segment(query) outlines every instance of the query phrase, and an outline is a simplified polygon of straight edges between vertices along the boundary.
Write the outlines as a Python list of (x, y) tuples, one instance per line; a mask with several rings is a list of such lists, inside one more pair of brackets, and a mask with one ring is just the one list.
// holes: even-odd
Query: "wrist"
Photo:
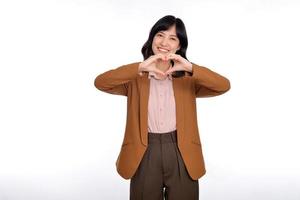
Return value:
[(141, 77), (143, 73), (141, 66), (141, 62), (138, 67), (138, 73)]
[(187, 70), (188, 72), (192, 72), (193, 71), (192, 68), (192, 63), (189, 63), (188, 67), (187, 65)]

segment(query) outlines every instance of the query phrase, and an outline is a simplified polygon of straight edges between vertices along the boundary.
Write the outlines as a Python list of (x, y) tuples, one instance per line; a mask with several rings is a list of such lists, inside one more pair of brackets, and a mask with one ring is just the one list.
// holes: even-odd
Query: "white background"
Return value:
[(129, 199), (129, 182), (118, 175), (115, 168), (115, 162), (120, 149), (125, 129), (126, 111), (126, 97), (104, 93), (94, 88), (94, 79), (99, 74), (127, 63), (142, 61), (141, 49), (148, 36), (151, 27), (159, 19), (167, 14), (171, 14), (182, 19), (186, 26), (189, 42), (187, 57), (191, 61), (209, 68), (227, 77), (231, 82), (231, 90), (225, 94), (217, 97), (197, 99), (198, 123), (207, 172), (199, 181), (200, 200), (300, 200), (299, 121), (299, 66), (300, 32), (299, 28), (300, 6), (296, 0), (232, 0), (228, 1), (214, 0), (165, 1), (69, 0), (1, 1), (0, 6), (0, 146), (0, 200), (107, 200)]

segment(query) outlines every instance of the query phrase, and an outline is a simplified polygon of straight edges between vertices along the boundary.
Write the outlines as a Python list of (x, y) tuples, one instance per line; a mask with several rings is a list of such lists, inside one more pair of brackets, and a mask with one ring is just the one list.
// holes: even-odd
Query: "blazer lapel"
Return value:
[(183, 140), (184, 140), (184, 110), (183, 91), (183, 78), (173, 78), (173, 88), (175, 101), (176, 109), (176, 121), (177, 137), (177, 141), (179, 145), (181, 145)]
[(140, 100), (140, 107), (139, 111), (140, 117), (139, 115), (140, 123), (140, 135), (142, 143), (146, 146), (148, 145), (148, 103), (149, 95), (150, 81), (148, 78), (148, 73), (143, 73), (143, 75), (138, 78), (138, 84), (140, 95), (139, 102)]

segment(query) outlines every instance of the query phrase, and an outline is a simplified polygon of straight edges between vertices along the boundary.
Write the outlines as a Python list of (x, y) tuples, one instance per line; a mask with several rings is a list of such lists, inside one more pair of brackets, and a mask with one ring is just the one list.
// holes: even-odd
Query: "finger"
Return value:
[(168, 61), (167, 55), (161, 55), (161, 57), (159, 57), (163, 60), (161, 61)]
[(172, 68), (168, 70), (164, 73), (166, 74), (170, 74), (175, 71), (177, 71), (173, 68)]
[(154, 57), (155, 60), (161, 59), (163, 61), (168, 61), (168, 59), (167, 55), (159, 53), (158, 55), (157, 53)]
[(165, 72), (162, 71), (156, 68), (155, 67), (154, 72), (155, 72), (161, 75), (165, 76), (166, 75)]
[(162, 58), (160, 59), (164, 59), (161, 57), (164, 55), (160, 54), (156, 54), (151, 56), (145, 61), (145, 65), (147, 66), (156, 61), (156, 60)]
[(157, 54), (154, 56), (156, 60), (160, 59), (164, 59), (164, 55), (160, 53), (158, 54)]
[(171, 53), (168, 55), (168, 59), (178, 60), (179, 62), (180, 59), (178, 55), (176, 54)]

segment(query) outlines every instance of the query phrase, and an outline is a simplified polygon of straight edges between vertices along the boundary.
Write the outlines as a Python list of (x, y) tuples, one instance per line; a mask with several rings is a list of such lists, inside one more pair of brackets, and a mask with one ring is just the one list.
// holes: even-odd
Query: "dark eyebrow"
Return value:
[[(162, 31), (159, 31), (159, 33), (161, 33), (166, 34)], [(177, 35), (169, 35), (172, 36), (177, 37)]]

